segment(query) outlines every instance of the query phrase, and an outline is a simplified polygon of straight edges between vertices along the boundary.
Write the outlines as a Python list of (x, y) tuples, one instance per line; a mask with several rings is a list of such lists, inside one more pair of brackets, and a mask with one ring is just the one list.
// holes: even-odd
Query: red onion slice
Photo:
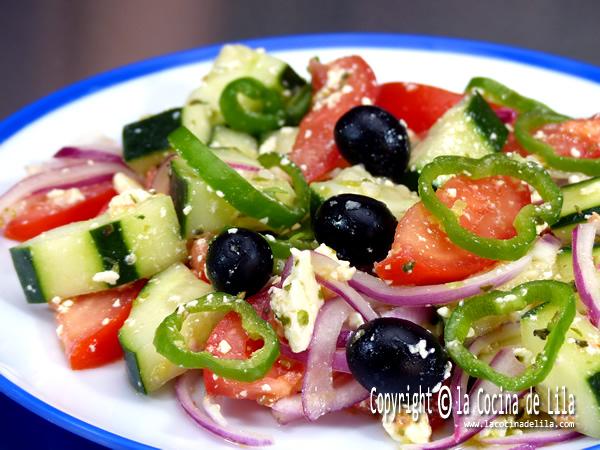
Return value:
[(166, 194), (168, 195), (170, 191), (170, 162), (174, 155), (170, 155), (160, 164), (155, 173), (149, 186), (158, 193)]
[[(351, 373), (347, 361), (345, 348), (337, 348), (334, 353), (332, 363), (332, 367), (333, 371), (347, 373)], [(287, 344), (280, 342), (280, 349), (281, 355), (286, 358), (294, 360), (306, 364), (308, 360), (308, 351), (306, 351), (295, 353), (291, 349)]]
[(108, 162), (125, 164), (121, 156), (112, 152), (93, 149), (85, 149), (78, 147), (64, 147), (54, 154), (54, 158), (68, 158), (88, 160), (99, 162)]
[(514, 110), (510, 108), (505, 107), (501, 107), (494, 110), (497, 116), (503, 123), (508, 124), (513, 124), (517, 117), (517, 112)]
[(573, 231), (572, 237), (573, 257), (573, 269), (576, 288), (582, 301), (587, 308), (588, 317), (594, 326), (600, 327), (600, 283), (597, 276), (597, 271), (594, 265), (593, 256), (593, 248), (596, 236), (600, 229), (600, 225), (596, 222), (591, 222), (578, 225)]
[(82, 180), (74, 182), (68, 182), (40, 189), (31, 193), (34, 194), (45, 193), (55, 189), (61, 189), (80, 188), (85, 186), (89, 186), (95, 184), (112, 181), (115, 173), (108, 173), (92, 177)]
[(239, 163), (237, 162), (225, 161), (227, 165), (236, 170), (251, 172), (257, 172), (261, 170), (261, 168), (259, 167), (247, 164)]
[[(459, 409), (464, 410), (464, 395), (467, 391), (469, 375), (457, 366), (454, 370), (451, 380), (450, 390), (452, 394), (452, 414), (454, 425), (454, 434), (422, 445), (407, 446), (407, 448), (423, 450), (442, 450), (452, 448), (469, 439), (472, 435), (466, 435), (469, 431), (464, 428), (464, 420), (457, 412)], [(469, 347), (469, 350), (476, 355), (479, 356), (488, 348), (492, 345), (520, 335), (520, 328), (518, 323), (508, 323), (502, 325), (493, 331), (485, 335), (476, 338)], [(516, 360), (513, 355), (514, 362)]]
[(483, 274), (458, 282), (435, 285), (411, 287), (390, 286), (380, 279), (359, 270), (348, 283), (358, 291), (377, 301), (396, 306), (425, 306), (445, 304), (476, 295), (482, 292), (481, 287), (496, 287), (510, 281), (522, 272), (531, 261), (533, 252), (545, 249), (555, 252), (560, 248), (560, 244), (553, 236), (546, 235), (538, 240), (532, 250), (525, 256), (515, 261), (497, 267)]
[(49, 170), (26, 177), (17, 183), (0, 197), (0, 212), (6, 213), (6, 210), (33, 193), (45, 192), (55, 188), (74, 187), (78, 187), (83, 186), (89, 183), (90, 179), (95, 180), (112, 175), (117, 172), (125, 172), (128, 176), (132, 173), (122, 165), (114, 163), (100, 163), (88, 164), (82, 161), (81, 164)]
[(381, 314), (382, 317), (392, 317), (407, 320), (416, 324), (420, 325), (427, 324), (431, 319), (434, 313), (432, 307), (396, 307), (392, 309)]
[(337, 339), (344, 323), (351, 311), (350, 307), (341, 299), (335, 299), (326, 302), (320, 311), (316, 321), (312, 339), (309, 349), (306, 370), (303, 382), (302, 393), (302, 406), (306, 417), (310, 420), (314, 420), (327, 413), (341, 409), (367, 398), (369, 394), (358, 382), (352, 380), (337, 388), (333, 387), (333, 370), (332, 365)]
[(540, 432), (526, 432), (522, 434), (506, 436), (494, 438), (485, 438), (480, 440), (480, 442), (486, 445), (533, 445), (534, 448), (547, 445), (568, 441), (581, 437), (581, 434), (575, 431), (565, 430), (558, 429)]
[(379, 317), (379, 316), (372, 308), (368, 301), (363, 298), (362, 295), (346, 283), (327, 279), (318, 275), (316, 277), (317, 282), (322, 286), (338, 295), (342, 298), (356, 311), (362, 316), (365, 321), (369, 321)]
[[(220, 412), (216, 412), (206, 407), (206, 403), (210, 401), (210, 397), (206, 394), (200, 371), (188, 371), (177, 379), (175, 386), (176, 397), (183, 408), (190, 417), (201, 427), (215, 435), (230, 442), (242, 445), (257, 447), (271, 445), (274, 443), (272, 439), (267, 437), (254, 436), (247, 431), (237, 430), (232, 430)], [(202, 398), (202, 404), (198, 405), (193, 397), (194, 393), (198, 395)]]
[[(476, 399), (478, 389), (490, 396), (498, 395), (502, 393), (501, 389), (493, 383), (487, 380), (478, 379), (473, 386), (470, 393), (470, 402), (471, 408), (468, 415), (456, 415), (454, 436), (458, 444), (467, 440), (478, 433), (490, 422), (496, 418), (499, 414), (485, 414), (477, 408), (478, 405)], [(496, 369), (509, 376), (515, 376), (519, 374), (523, 371), (524, 367), (515, 357), (512, 348), (504, 348), (497, 353), (490, 364), (491, 367)], [(478, 427), (465, 428), (464, 424), (468, 422), (475, 423), (479, 423)], [(461, 387), (461, 392), (466, 392), (466, 385)]]
[(302, 399), (300, 394), (295, 394), (281, 399), (275, 402), (271, 407), (271, 411), (276, 420), (281, 424), (287, 424), (291, 422), (305, 418), (302, 403)]
[[(328, 403), (328, 413), (340, 411), (350, 407), (368, 398), (369, 394), (364, 388), (355, 381), (352, 380), (340, 386), (336, 386), (328, 395), (327, 401)], [(272, 405), (271, 412), (278, 422), (282, 424), (286, 424), (301, 419), (305, 419), (306, 415), (303, 408), (302, 397), (301, 393), (278, 400)]]

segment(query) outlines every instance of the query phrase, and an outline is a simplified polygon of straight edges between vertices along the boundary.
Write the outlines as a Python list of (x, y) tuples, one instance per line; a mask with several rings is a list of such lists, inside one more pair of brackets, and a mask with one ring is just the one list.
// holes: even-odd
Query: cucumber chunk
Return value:
[(233, 80), (243, 77), (252, 77), (263, 83), (266, 87), (282, 91), (296, 86), (301, 81), (305, 83), (303, 79), (296, 74), (288, 64), (262, 51), (252, 49), (242, 45), (224, 45), (221, 50), (213, 65), (211, 71), (204, 77), (202, 85), (192, 94), (193, 98), (209, 106), (216, 114), (213, 118), (213, 124), (222, 123), (222, 117), (220, 116), (219, 101), (223, 89)]
[(182, 111), (182, 125), (189, 129), (198, 139), (207, 144), (211, 137), (213, 120), (211, 107), (202, 101), (195, 98), (192, 93), (192, 97), (187, 102)]
[(410, 154), (409, 169), (414, 172), (420, 172), (424, 166), (440, 155), (454, 155), (475, 158), (480, 158), (488, 154), (500, 151), (506, 141), (508, 134), (508, 130), (484, 99), (478, 93), (468, 97), (446, 112), (432, 127), (425, 138), (417, 144)]
[[(226, 227), (237, 226), (259, 231), (271, 230), (268, 224), (243, 215), (223, 199), (218, 191), (213, 191), (181, 158), (176, 157), (171, 162), (170, 194), (173, 198), (178, 217), (181, 225), (182, 235), (186, 238), (191, 238), (205, 232), (220, 232)], [(258, 189), (285, 204), (291, 204), (294, 200), (296, 195), (286, 176), (276, 169), (270, 170), (263, 168), (256, 159), (252, 159), (235, 149), (219, 149), (212, 150), (220, 159), (233, 165), (248, 166), (258, 169), (250, 171), (238, 170), (244, 177)]]
[(169, 144), (167, 138), (169, 134), (180, 126), (182, 122), (180, 108), (174, 108), (127, 125), (123, 129), (122, 135), (123, 147), (123, 155), (126, 162), (135, 170), (143, 173), (153, 166), (160, 162), (169, 148)]
[(218, 232), (233, 222), (239, 214), (236, 210), (209, 188), (181, 158), (176, 157), (171, 162), (170, 194), (173, 200), (181, 228), (182, 236), (186, 238), (191, 238), (204, 232)]
[[(151, 393), (186, 370), (172, 363), (156, 351), (153, 342), (155, 332), (160, 323), (180, 305), (206, 295), (212, 290), (211, 286), (195, 277), (185, 265), (177, 263), (152, 278), (140, 293), (134, 302), (129, 316), (119, 333), (119, 341), (124, 351), (130, 381), (136, 389), (143, 393)], [(183, 328), (183, 332), (191, 345), (200, 347), (206, 340), (211, 330), (224, 315), (220, 313), (205, 313), (189, 318)]]
[(211, 148), (235, 148), (248, 157), (256, 159), (258, 155), (258, 145), (256, 139), (250, 135), (239, 131), (233, 130), (225, 126), (217, 125), (213, 130), (209, 145)]
[(560, 215), (560, 219), (551, 227), (555, 235), (560, 238), (562, 242), (566, 244), (570, 243), (572, 239), (571, 235), (573, 230), (578, 224), (586, 222), (590, 215), (594, 213), (600, 213), (600, 177), (596, 177), (573, 184), (566, 185), (561, 188), (563, 195), (563, 203)]
[[(574, 281), (572, 247), (564, 247), (559, 252), (556, 259), (556, 272), (559, 280), (567, 283)], [(596, 268), (600, 263), (600, 245), (595, 245), (593, 249), (593, 258)]]
[[(566, 389), (567, 396), (573, 395), (576, 402), (575, 406), (576, 414), (575, 419), (577, 431), (595, 438), (600, 438), (600, 370), (600, 331), (596, 328), (581, 314), (577, 314), (567, 334), (566, 339), (561, 348), (554, 366), (544, 381), (536, 387), (546, 411), (549, 405), (555, 411), (557, 403), (554, 398), (558, 388), (559, 405), (569, 404), (568, 398), (563, 399), (563, 385)], [(543, 304), (525, 314), (521, 320), (521, 336), (524, 347), (535, 355), (544, 347), (543, 331), (557, 310), (549, 304)]]
[[(110, 211), (101, 216), (87, 221), (74, 223), (48, 231), (10, 250), (14, 265), (22, 285), (27, 301), (36, 303), (48, 301), (55, 297), (65, 298), (102, 290), (138, 279), (148, 277), (185, 258), (186, 254), (185, 242), (181, 239), (176, 214), (170, 196), (157, 195), (116, 213)], [(97, 275), (105, 271), (108, 278)], [(115, 280), (110, 280), (111, 276), (119, 277)]]
[(275, 152), (284, 155), (291, 152), (295, 143), (299, 129), (298, 127), (291, 127), (287, 126), (274, 131), (266, 133), (259, 148), (259, 154)]

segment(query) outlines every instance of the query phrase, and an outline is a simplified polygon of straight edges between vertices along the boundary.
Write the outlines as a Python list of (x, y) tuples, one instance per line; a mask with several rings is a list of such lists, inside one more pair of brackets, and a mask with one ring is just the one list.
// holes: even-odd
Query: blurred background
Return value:
[[(477, 0), (412, 0), (250, 0), (0, 0), (0, 120), (38, 98), (76, 81), (121, 65), (170, 52), (219, 42), (274, 35), (344, 31), (361, 31), (440, 35), (498, 42), (557, 54), (600, 65), (600, 35), (598, 31), (600, 1), (594, 0), (507, 0), (494, 2)], [(33, 415), (0, 394), (0, 448), (74, 449), (99, 449), (99, 447), (58, 428)]]
[(162, 54), (212, 43), (270, 35), (343, 31), (371, 31), (444, 35), (505, 43), (563, 55), (600, 65), (598, 22), (600, 18), (600, 0), (506, 0), (502, 1), (460, 0), (370, 0), (172, 0), (0, 0), (0, 53), (2, 57), (0, 92), (0, 119), (39, 97), (82, 78), (135, 61)]

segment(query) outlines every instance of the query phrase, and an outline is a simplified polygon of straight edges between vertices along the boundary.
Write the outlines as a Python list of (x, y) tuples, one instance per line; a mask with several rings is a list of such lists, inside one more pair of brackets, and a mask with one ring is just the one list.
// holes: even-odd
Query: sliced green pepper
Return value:
[[(286, 114), (281, 95), (276, 91), (268, 88), (256, 78), (244, 77), (233, 80), (223, 90), (219, 101), (219, 105), (226, 123), (233, 129), (255, 135), (279, 128), (286, 123)], [(260, 104), (260, 111), (255, 111), (250, 109), (240, 103), (240, 94)]]
[[(537, 236), (536, 225), (545, 222), (550, 225), (558, 220), (562, 206), (562, 193), (545, 170), (533, 162), (522, 163), (512, 159), (501, 153), (495, 153), (476, 160), (457, 156), (440, 156), (422, 169), (418, 184), (419, 195), (424, 205), (440, 222), (449, 239), (458, 246), (482, 257), (498, 260), (515, 260), (523, 256), (529, 249)], [(435, 195), (433, 183), (440, 175), (463, 174), (476, 179), (498, 175), (510, 176), (524, 181), (535, 188), (545, 202), (540, 205), (528, 204), (518, 213), (513, 224), (517, 232), (515, 237), (508, 239), (499, 239), (482, 237), (464, 228), (460, 223), (460, 218)]]
[(553, 112), (551, 108), (536, 100), (523, 96), (515, 91), (500, 83), (492, 79), (483, 77), (475, 77), (470, 80), (465, 90), (467, 93), (475, 90), (482, 94), (486, 100), (497, 105), (501, 105), (513, 109), (518, 112), (523, 113), (535, 109), (541, 109), (546, 111)]
[(277, 259), (287, 259), (291, 254), (291, 249), (296, 248), (299, 250), (313, 250), (319, 245), (315, 240), (313, 234), (309, 235), (304, 232), (292, 235), (288, 238), (281, 238), (266, 234), (265, 237), (270, 246), (274, 256)]
[(532, 132), (536, 129), (544, 125), (551, 123), (559, 123), (569, 119), (568, 117), (548, 111), (542, 110), (533, 110), (520, 116), (515, 123), (515, 136), (521, 145), (529, 152), (540, 156), (547, 165), (556, 169), (569, 172), (577, 172), (592, 176), (596, 176), (600, 175), (600, 159), (590, 159), (561, 156), (557, 154), (553, 147), (535, 138)]
[[(474, 377), (486, 379), (509, 391), (520, 391), (539, 384), (550, 372), (576, 313), (576, 302), (572, 285), (551, 280), (539, 280), (522, 284), (508, 292), (494, 291), (467, 299), (453, 311), (445, 327), (445, 341), (449, 354), (461, 368)], [(499, 373), (484, 362), (478, 359), (463, 345), (473, 324), (478, 320), (487, 316), (504, 315), (523, 310), (526, 306), (545, 301), (556, 304), (558, 311), (548, 325), (548, 333), (544, 349), (536, 357), (532, 364), (520, 375), (512, 377)]]
[[(186, 303), (164, 319), (157, 329), (154, 338), (154, 344), (157, 351), (173, 363), (186, 368), (207, 369), (222, 377), (242, 381), (254, 381), (265, 376), (279, 356), (279, 343), (277, 335), (270, 325), (259, 316), (251, 305), (244, 300), (221, 292), (216, 292)], [(192, 314), (204, 312), (231, 312), (236, 312), (240, 316), (243, 328), (251, 339), (263, 340), (263, 346), (246, 359), (237, 359), (219, 358), (206, 351), (193, 351), (188, 348), (181, 332), (182, 327), (186, 319)]]
[(295, 126), (299, 124), (301, 120), (310, 108), (312, 97), (312, 85), (307, 84), (295, 90), (295, 92), (285, 102), (286, 124), (288, 125)]
[(296, 194), (296, 199), (293, 206), (287, 206), (257, 189), (241, 175), (216, 156), (213, 151), (199, 140), (186, 128), (182, 127), (169, 134), (169, 142), (188, 164), (215, 192), (235, 208), (246, 215), (264, 221), (271, 229), (283, 229), (290, 228), (304, 219), (308, 213), (310, 200), (310, 190), (299, 168), (282, 155), (274, 154), (261, 155), (260, 162), (267, 168), (278, 166), (289, 175)]

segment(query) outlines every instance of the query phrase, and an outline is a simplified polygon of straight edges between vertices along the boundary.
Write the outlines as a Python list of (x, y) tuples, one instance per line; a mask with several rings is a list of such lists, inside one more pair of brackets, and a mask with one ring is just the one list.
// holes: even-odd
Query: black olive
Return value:
[(273, 267), (273, 255), (270, 247), (265, 239), (257, 233), (243, 228), (232, 228), (223, 232), (212, 241), (207, 254), (206, 265), (206, 273), (216, 290), (234, 295), (243, 292), (248, 296), (258, 292), (269, 280)]
[(376, 319), (364, 324), (353, 333), (347, 344), (346, 351), (348, 364), (352, 373), (358, 382), (368, 390), (375, 388), (378, 393), (397, 393), (406, 392), (408, 385), (412, 393), (420, 386), (423, 391), (434, 388), (448, 376), (450, 366), (446, 352), (435, 337), (430, 332), (418, 325), (403, 319), (386, 317)]
[(340, 258), (349, 261), (355, 266), (362, 269), (369, 270), (375, 262), (385, 258), (393, 242), (397, 221), (384, 203), (366, 196), (355, 194), (341, 194), (329, 198), (320, 205), (313, 218), (313, 228), (317, 242), (326, 244), (335, 250)]
[(334, 136), (336, 144), (343, 156), (352, 164), (363, 164), (368, 172), (375, 176), (387, 177), (396, 182), (401, 184), (408, 163), (410, 151), (410, 142), (406, 127), (390, 113), (376, 106), (362, 105), (353, 108), (347, 112), (337, 121), (334, 131)]

